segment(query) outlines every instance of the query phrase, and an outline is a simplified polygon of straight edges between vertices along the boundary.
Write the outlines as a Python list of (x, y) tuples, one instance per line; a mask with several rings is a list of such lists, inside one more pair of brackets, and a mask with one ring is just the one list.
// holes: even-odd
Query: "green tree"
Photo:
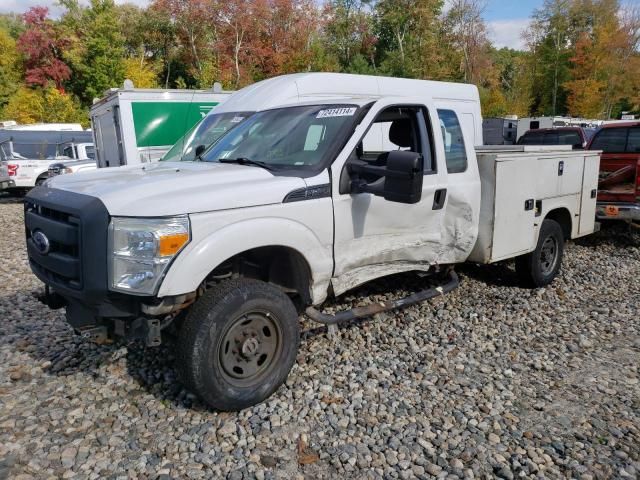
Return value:
[(570, 63), (571, 51), (570, 47), (571, 21), (570, 10), (571, 0), (545, 0), (542, 8), (534, 12), (533, 20), (528, 35), (531, 50), (536, 67), (533, 73), (533, 109), (536, 114), (555, 115), (566, 112), (566, 101), (567, 95), (563, 85), (570, 77)]
[(94, 98), (102, 96), (105, 90), (121, 85), (125, 77), (125, 52), (124, 39), (119, 29), (118, 22), (118, 12), (113, 0), (91, 0), (88, 7), (79, 6), (76, 0), (65, 0), (64, 4), (68, 10), (68, 14), (63, 17), (63, 21), (76, 38), (74, 46), (70, 48), (66, 55), (68, 61), (72, 67), (73, 73), (70, 83), (72, 89), (85, 105), (89, 105)]
[(380, 71), (385, 74), (404, 77), (437, 79), (445, 77), (442, 72), (445, 59), (437, 45), (441, 38), (440, 19), (443, 4), (442, 0), (380, 0), (375, 7), (376, 27), (376, 40), (377, 55)]
[(0, 109), (7, 103), (9, 99), (16, 91), (20, 85), (23, 74), (21, 70), (21, 62), (16, 47), (16, 42), (5, 29), (0, 29), (0, 50), (2, 53), (0, 56)]

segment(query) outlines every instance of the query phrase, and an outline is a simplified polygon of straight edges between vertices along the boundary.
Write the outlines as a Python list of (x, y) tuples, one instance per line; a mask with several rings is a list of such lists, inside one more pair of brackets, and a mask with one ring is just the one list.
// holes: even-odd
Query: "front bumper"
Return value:
[(635, 221), (640, 221), (640, 203), (601, 202), (598, 202), (596, 208), (596, 216), (598, 220), (612, 220)]
[(0, 191), (3, 190), (11, 188), (15, 188), (15, 182), (12, 180), (2, 180), (4, 181), (0, 181)]
[[(25, 198), (25, 228), (28, 258), (31, 270), (46, 286), (42, 301), (52, 308), (65, 306), (67, 322), (86, 337), (107, 339), (117, 335), (132, 338), (148, 337), (148, 328), (157, 325), (158, 320), (144, 318), (141, 312), (142, 300), (154, 300), (147, 297), (135, 297), (108, 291), (107, 246), (108, 227), (110, 219), (107, 209), (98, 198), (46, 187), (39, 187), (32, 190)], [(160, 343), (157, 331), (147, 343), (152, 344)]]

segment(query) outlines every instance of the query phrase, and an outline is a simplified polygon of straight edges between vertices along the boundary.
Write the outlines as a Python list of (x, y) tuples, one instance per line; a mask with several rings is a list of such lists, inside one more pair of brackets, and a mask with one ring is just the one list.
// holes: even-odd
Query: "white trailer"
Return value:
[(125, 82), (124, 88), (116, 88), (108, 90), (102, 99), (95, 101), (90, 112), (96, 150), (98, 167), (110, 167), (151, 162), (160, 159), (179, 138), (210, 111), (229, 97), (232, 92), (222, 91), (218, 83), (212, 90), (145, 89), (133, 88), (132, 82)]

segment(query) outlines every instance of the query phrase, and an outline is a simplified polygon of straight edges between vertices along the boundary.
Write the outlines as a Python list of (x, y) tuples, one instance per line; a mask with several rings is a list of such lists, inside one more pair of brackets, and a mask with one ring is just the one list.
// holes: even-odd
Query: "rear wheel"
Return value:
[(542, 224), (540, 230), (536, 249), (530, 253), (516, 258), (516, 270), (521, 280), (526, 286), (535, 287), (542, 287), (547, 285), (553, 281), (557, 275), (561, 266), (564, 248), (564, 235), (561, 227), (555, 220), (545, 219)]
[(240, 410), (260, 402), (270, 396), (285, 380), (295, 361), (299, 342), (299, 330), (298, 315), (292, 302), (280, 289), (264, 282), (250, 279), (237, 279), (224, 282), (206, 292), (190, 310), (178, 335), (178, 351), (179, 365), (184, 383), (211, 407), (221, 410)]
[(38, 177), (35, 183), (35, 186), (40, 186), (50, 177), (47, 175), (40, 175), (42, 176)]

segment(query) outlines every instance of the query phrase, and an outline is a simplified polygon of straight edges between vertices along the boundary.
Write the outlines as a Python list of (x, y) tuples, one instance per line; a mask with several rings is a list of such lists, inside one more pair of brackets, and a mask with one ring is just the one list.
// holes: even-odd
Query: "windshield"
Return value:
[(255, 114), (224, 136), (202, 156), (202, 161), (235, 160), (245, 164), (247, 161), (260, 162), (274, 168), (299, 168), (310, 167), (320, 164), (332, 147), (341, 144), (343, 140), (351, 131), (359, 107), (352, 105), (314, 105), (282, 108), (260, 112)]
[(206, 116), (179, 140), (172, 147), (163, 157), (160, 161), (193, 161), (197, 155), (196, 152), (200, 154), (223, 134), (243, 121), (253, 113), (251, 112), (229, 112), (231, 113), (211, 114)]

